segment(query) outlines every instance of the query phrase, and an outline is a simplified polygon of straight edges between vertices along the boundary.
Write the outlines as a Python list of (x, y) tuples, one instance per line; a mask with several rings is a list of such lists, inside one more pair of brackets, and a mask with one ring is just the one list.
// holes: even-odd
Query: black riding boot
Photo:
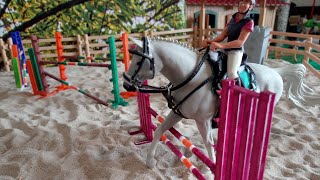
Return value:
[(236, 85), (241, 86), (242, 86), (240, 77), (238, 77), (234, 79)]

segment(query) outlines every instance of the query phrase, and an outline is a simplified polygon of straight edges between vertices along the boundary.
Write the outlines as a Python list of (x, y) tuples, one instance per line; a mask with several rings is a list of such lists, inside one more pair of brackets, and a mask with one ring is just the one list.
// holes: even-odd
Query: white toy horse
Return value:
[[(147, 155), (147, 165), (152, 168), (155, 164), (154, 156), (156, 147), (160, 138), (163, 133), (180, 121), (183, 117), (195, 120), (205, 146), (208, 152), (209, 158), (215, 162), (215, 156), (213, 147), (214, 141), (212, 135), (212, 118), (217, 113), (219, 105), (219, 97), (211, 92), (212, 83), (202, 84), (212, 76), (212, 71), (209, 64), (206, 60), (201, 67), (198, 65), (202, 58), (196, 50), (186, 45), (176, 41), (159, 38), (145, 38), (144, 42), (136, 39), (130, 39), (139, 46), (136, 50), (130, 50), (134, 55), (127, 73), (124, 73), (124, 85), (125, 89), (133, 91), (137, 89), (148, 92), (151, 91), (162, 92), (166, 97), (170, 104), (173, 104), (173, 110), (169, 113), (164, 122), (156, 129), (153, 140)], [(276, 93), (276, 103), (280, 99), (283, 89), (283, 81), (281, 76), (288, 77), (288, 97), (300, 106), (310, 103), (313, 103), (309, 105), (320, 104), (320, 97), (315, 95), (316, 94), (301, 81), (306, 70), (303, 65), (292, 65), (283, 68), (273, 69), (263, 65), (247, 63), (255, 73), (257, 82), (257, 92), (264, 91), (270, 91)], [(142, 86), (142, 82), (148, 79), (152, 79), (159, 72), (167, 78), (172, 84), (166, 87), (157, 88)], [(193, 71), (198, 67), (199, 69), (198, 73), (194, 75)]]

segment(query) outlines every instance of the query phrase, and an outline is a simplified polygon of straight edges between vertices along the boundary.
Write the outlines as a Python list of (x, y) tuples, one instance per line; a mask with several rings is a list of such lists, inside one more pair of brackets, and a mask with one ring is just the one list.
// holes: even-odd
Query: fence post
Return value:
[(2, 39), (0, 39), (0, 48), (2, 56), (3, 62), (4, 62), (4, 66), (6, 71), (10, 71), (9, 62), (8, 58), (6, 54), (6, 48), (4, 43)]
[(308, 45), (307, 41), (308, 42), (312, 43), (312, 39), (313, 41), (312, 37), (309, 37), (305, 42), (305, 53), (303, 61), (304, 62), (307, 64), (308, 64), (310, 59), (308, 53), (312, 52), (311, 51), (311, 47), (312, 46)]
[(78, 56), (82, 56), (83, 55), (82, 50), (82, 45), (81, 36), (79, 35), (77, 35), (77, 44)]
[(198, 37), (197, 39), (198, 33), (198, 28), (196, 24), (193, 29), (194, 29), (193, 32), (194, 30), (193, 39), (193, 47), (196, 48), (198, 47), (198, 42), (197, 44), (198, 40), (197, 42)]
[(149, 33), (148, 31), (144, 31), (143, 33), (143, 37), (147, 37)]
[(210, 38), (210, 34), (211, 26), (209, 25), (207, 29), (205, 31), (205, 39)]
[[(7, 47), (8, 45), (7, 49), (8, 47), (7, 51), (11, 53), (12, 52), (12, 48), (13, 42), (11, 37), (10, 36), (7, 40)], [(11, 60), (9, 60), (9, 65), (11, 62)], [(12, 57), (12, 56), (13, 55), (9, 56)]]
[(90, 57), (90, 48), (89, 39), (87, 34), (84, 35), (85, 50), (86, 57)]

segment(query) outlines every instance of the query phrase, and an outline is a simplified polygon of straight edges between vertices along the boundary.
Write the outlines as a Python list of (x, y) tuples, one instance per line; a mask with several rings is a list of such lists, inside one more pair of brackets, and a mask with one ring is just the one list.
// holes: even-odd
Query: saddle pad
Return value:
[(252, 80), (250, 75), (249, 74), (246, 70), (242, 70), (244, 71), (241, 71), (239, 75), (240, 75), (240, 78), (242, 82), (242, 84), (246, 89), (250, 89), (251, 87), (250, 85)]

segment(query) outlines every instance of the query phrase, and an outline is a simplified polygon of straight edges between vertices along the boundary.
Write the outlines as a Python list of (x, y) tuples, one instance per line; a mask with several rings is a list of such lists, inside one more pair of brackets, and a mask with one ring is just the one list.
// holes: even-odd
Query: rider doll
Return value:
[[(250, 34), (253, 30), (254, 23), (252, 19), (250, 19), (250, 12), (253, 8), (255, 4), (255, 0), (240, 0), (238, 6), (238, 12), (233, 15), (232, 18), (226, 26), (221, 34), (211, 40), (205, 40), (206, 45), (210, 45), (210, 51), (214, 51), (217, 49), (224, 49), (228, 57), (227, 64), (227, 74), (228, 78), (237, 80), (235, 81), (239, 83), (238, 74), (237, 72), (242, 60), (243, 53), (244, 51), (243, 46)], [(228, 38), (226, 43), (221, 42)]]

